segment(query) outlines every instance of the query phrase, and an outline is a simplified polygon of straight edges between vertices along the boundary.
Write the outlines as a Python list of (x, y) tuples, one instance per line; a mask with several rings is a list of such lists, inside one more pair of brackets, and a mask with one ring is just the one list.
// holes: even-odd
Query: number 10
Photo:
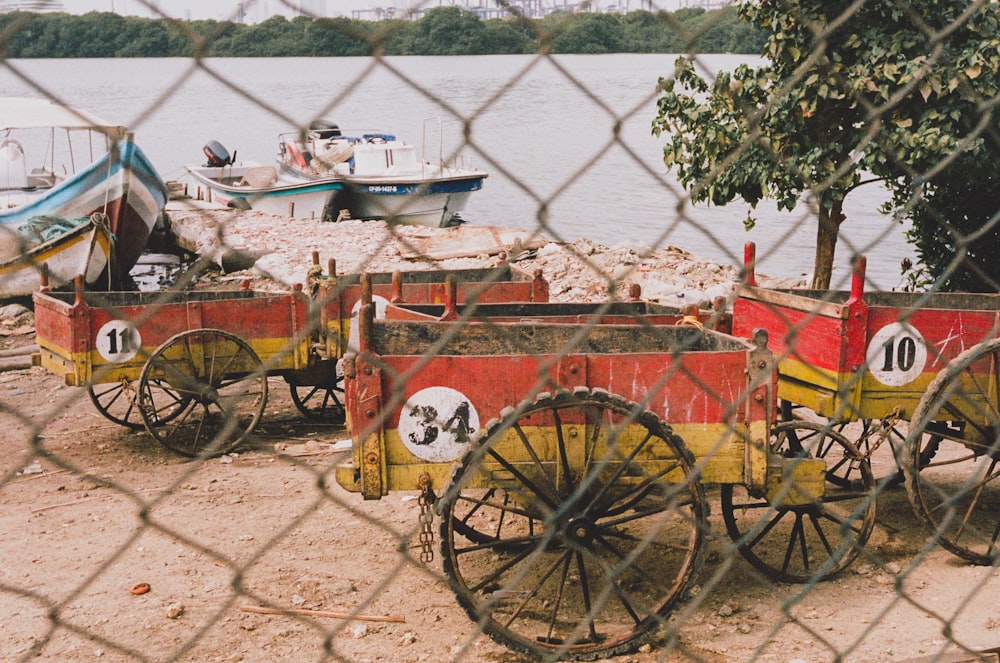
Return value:
[[(895, 370), (897, 368), (904, 372), (910, 370), (914, 365), (916, 357), (916, 343), (913, 338), (908, 336), (899, 339), (898, 348), (895, 344), (896, 338), (890, 338), (884, 345), (884, 364), (881, 370), (886, 372)], [(894, 368), (894, 360), (896, 365)]]

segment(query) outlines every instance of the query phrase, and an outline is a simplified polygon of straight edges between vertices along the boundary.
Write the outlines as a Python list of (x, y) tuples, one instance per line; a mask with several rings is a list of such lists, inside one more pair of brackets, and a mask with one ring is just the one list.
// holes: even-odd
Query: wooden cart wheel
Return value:
[(329, 380), (325, 380), (319, 384), (298, 384), (294, 375), (286, 377), (290, 390), (290, 394), (294, 404), (301, 414), (310, 419), (321, 422), (340, 425), (346, 422), (346, 410), (343, 402), (344, 394), (342, 373), (335, 373)]
[[(96, 409), (106, 418), (115, 423), (134, 430), (142, 430), (145, 426), (138, 405), (138, 382), (124, 379), (118, 382), (93, 385), (87, 388), (89, 395)], [(179, 416), (190, 399), (172, 404), (174, 406), (162, 408), (158, 414), (157, 420), (161, 425)]]
[[(851, 440), (862, 457), (868, 458), (877, 484), (889, 486), (902, 485), (904, 478), (901, 461), (906, 435), (906, 427), (895, 423), (864, 419), (853, 422), (836, 422), (816, 414), (806, 408), (795, 405), (787, 401), (781, 401), (782, 421), (813, 421)], [(827, 478), (838, 486), (849, 487), (860, 479), (859, 466), (842, 456), (830, 465)], [(799, 441), (798, 436), (803, 435), (807, 438), (817, 435), (815, 431), (791, 431), (787, 432), (789, 450), (799, 453), (805, 448), (812, 446), (809, 439)], [(941, 437), (934, 435), (924, 442), (922, 465), (931, 461)], [(814, 447), (814, 457), (825, 458), (830, 451), (840, 451), (834, 437), (829, 437), (822, 447)]]
[(591, 660), (631, 652), (662, 625), (691, 587), (703, 555), (707, 508), (704, 493), (695, 475), (691, 455), (669, 427), (648, 410), (600, 391), (581, 390), (543, 395), (514, 409), (508, 407), (456, 464), (449, 487), (439, 502), (443, 567), (460, 604), (486, 634), (511, 649), (540, 658)]
[[(908, 495), (915, 511), (930, 527), (943, 547), (962, 558), (976, 564), (992, 565), (1000, 562), (1000, 549), (997, 542), (1000, 535), (1000, 412), (998, 406), (1000, 383), (1000, 339), (994, 339), (974, 347), (960, 354), (932, 381), (916, 409), (911, 424), (912, 436), (907, 439), (904, 468)], [(921, 462), (928, 431), (941, 437), (940, 447), (932, 463)]]
[[(869, 464), (845, 437), (816, 422), (794, 421), (780, 423), (773, 427), (771, 435), (772, 450), (786, 457), (786, 463), (793, 464), (795, 458), (823, 458), (827, 463), (827, 479), (831, 478), (831, 469), (851, 465), (852, 480), (849, 487), (830, 480), (820, 501), (797, 505), (772, 504), (767, 498), (751, 495), (743, 485), (723, 485), (721, 492), (722, 511), (728, 533), (743, 556), (755, 567), (776, 580), (787, 582), (811, 582), (833, 577), (851, 564), (869, 539), (874, 525), (876, 507), (874, 479)], [(803, 445), (801, 449), (795, 449), (792, 440)]]
[(144, 426), (137, 403), (137, 386), (134, 381), (123, 379), (117, 382), (105, 383), (88, 386), (88, 393), (92, 402), (96, 408), (104, 417), (117, 424), (135, 430), (142, 430)]
[[(502, 549), (508, 541), (504, 536), (504, 530), (508, 529), (509, 521), (508, 513), (516, 507), (505, 488), (492, 487), (484, 491), (465, 490), (452, 508), (451, 516), (454, 520), (452, 526), (456, 533), (473, 543), (494, 545)], [(529, 515), (524, 515), (517, 526), (526, 529), (529, 536), (533, 536), (543, 523)]]
[(191, 457), (211, 457), (229, 452), (245, 440), (254, 429), (263, 413), (267, 397), (267, 379), (261, 362), (254, 350), (242, 339), (221, 330), (201, 329), (175, 335), (154, 352), (144, 366), (139, 381), (139, 397), (140, 413), (147, 430), (159, 443), (180, 454)]

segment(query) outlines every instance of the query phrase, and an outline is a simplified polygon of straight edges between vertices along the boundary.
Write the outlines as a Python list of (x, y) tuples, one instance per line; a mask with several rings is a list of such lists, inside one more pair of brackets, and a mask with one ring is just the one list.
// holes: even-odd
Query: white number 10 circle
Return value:
[(888, 386), (903, 386), (913, 381), (922, 373), (927, 361), (927, 349), (925, 341), (918, 330), (906, 323), (896, 322), (882, 328), (871, 337), (866, 355), (867, 368), (879, 382)]

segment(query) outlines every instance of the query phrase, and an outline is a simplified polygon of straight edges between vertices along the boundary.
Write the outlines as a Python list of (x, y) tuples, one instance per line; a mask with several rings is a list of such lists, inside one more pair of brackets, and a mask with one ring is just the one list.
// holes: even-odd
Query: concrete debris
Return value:
[(0, 306), (0, 319), (5, 320), (15, 320), (23, 315), (28, 314), (31, 312), (28, 308), (20, 304), (12, 303)]
[[(708, 308), (716, 297), (730, 297), (740, 278), (739, 265), (720, 265), (673, 246), (650, 250), (629, 246), (607, 247), (584, 238), (568, 244), (553, 242), (532, 231), (466, 225), (466, 230), (389, 225), (380, 221), (357, 221), (323, 222), (224, 209), (196, 210), (168, 207), (171, 230), (182, 247), (208, 257), (221, 267), (237, 265), (256, 289), (285, 289), (304, 282), (315, 251), (325, 272), (330, 258), (336, 261), (337, 273), (382, 272), (397, 270), (463, 269), (495, 266), (508, 257), (519, 269), (530, 274), (539, 269), (549, 283), (551, 301), (604, 302), (610, 294), (627, 301), (637, 285), (643, 299), (677, 307), (692, 304)], [(802, 285), (802, 281), (757, 276), (759, 284), (769, 287), (793, 287)]]

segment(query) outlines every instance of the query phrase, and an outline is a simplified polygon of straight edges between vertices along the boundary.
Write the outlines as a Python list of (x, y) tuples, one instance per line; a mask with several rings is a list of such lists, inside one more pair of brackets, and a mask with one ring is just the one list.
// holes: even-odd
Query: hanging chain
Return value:
[(863, 458), (869, 459), (872, 455), (890, 436), (901, 419), (902, 413), (902, 407), (896, 406), (893, 410), (880, 421), (876, 431), (867, 435), (866, 438), (870, 438), (873, 433), (876, 437), (875, 442), (868, 447), (866, 451), (862, 454)]
[(432, 506), (437, 499), (431, 487), (430, 477), (426, 474), (422, 474), (419, 481), (420, 491), (418, 498), (420, 529), (419, 539), (420, 545), (420, 561), (426, 564), (434, 561), (434, 554), (433, 550), (434, 536), (432, 528), (433, 516)]

